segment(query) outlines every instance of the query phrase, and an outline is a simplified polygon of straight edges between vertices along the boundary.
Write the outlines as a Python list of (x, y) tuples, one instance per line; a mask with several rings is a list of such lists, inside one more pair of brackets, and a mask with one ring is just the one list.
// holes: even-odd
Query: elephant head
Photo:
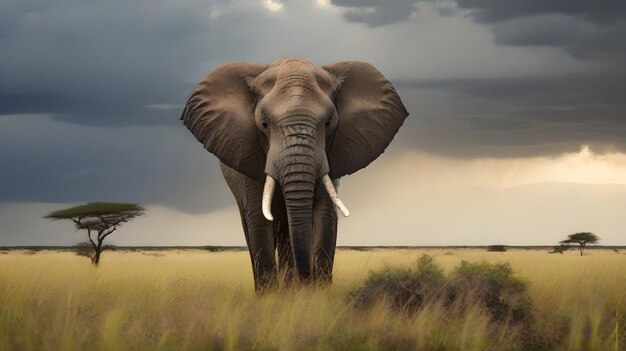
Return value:
[(284, 57), (268, 65), (239, 62), (230, 63), (219, 66), (198, 84), (187, 102), (181, 118), (186, 126), (208, 151), (214, 154), (226, 165), (253, 179), (265, 182), (262, 210), (266, 218), (272, 220), (271, 205), (275, 184), (279, 186), (285, 201), (293, 255), (299, 277), (306, 279), (310, 273), (312, 217), (315, 187), (319, 182), (323, 185), (341, 212), (347, 216), (348, 212), (338, 197), (331, 180), (354, 172), (366, 166), (384, 152), (408, 114), (392, 85), (378, 70), (368, 63), (355, 61), (343, 62), (317, 67), (306, 61)]

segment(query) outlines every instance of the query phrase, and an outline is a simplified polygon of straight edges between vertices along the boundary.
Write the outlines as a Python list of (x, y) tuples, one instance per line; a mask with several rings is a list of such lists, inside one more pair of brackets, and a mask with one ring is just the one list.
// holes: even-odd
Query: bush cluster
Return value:
[(203, 246), (203, 249), (210, 252), (220, 252), (224, 251), (224, 248), (219, 246)]
[(502, 321), (508, 319), (513, 323), (522, 322), (530, 316), (530, 299), (526, 282), (519, 278), (514, 276), (512, 269), (508, 263), (498, 263), (492, 264), (485, 261), (474, 263), (462, 261), (450, 275), (447, 287), (447, 291), (449, 302), (465, 306), (477, 303), (486, 309), (494, 319)]
[(548, 252), (551, 253), (558, 253), (563, 254), (563, 253), (571, 248), (571, 246), (563, 244), (561, 244), (561, 245), (553, 247), (551, 251)]
[(407, 269), (397, 268), (387, 268), (378, 272), (371, 272), (369, 277), (364, 286), (351, 293), (356, 306), (366, 308), (372, 306), (377, 302), (383, 300), (396, 310), (415, 311), (426, 302), (431, 302), (439, 297), (446, 284), (445, 276), (442, 270), (435, 262), (433, 258), (427, 255), (423, 255), (418, 260), (415, 266)]
[(452, 311), (463, 313), (477, 305), (487, 311), (494, 320), (515, 323), (524, 322), (530, 318), (531, 306), (527, 283), (514, 275), (509, 263), (470, 262), (462, 261), (447, 277), (431, 256), (424, 255), (410, 268), (387, 268), (378, 272), (371, 272), (364, 285), (352, 291), (350, 295), (354, 300), (355, 306), (359, 308), (366, 308), (378, 303), (383, 303), (400, 312), (415, 313), (423, 306), (432, 302), (443, 302), (444, 307)]
[(487, 246), (487, 251), (490, 252), (505, 252), (507, 251), (506, 246), (502, 245), (489, 245), (491, 246)]

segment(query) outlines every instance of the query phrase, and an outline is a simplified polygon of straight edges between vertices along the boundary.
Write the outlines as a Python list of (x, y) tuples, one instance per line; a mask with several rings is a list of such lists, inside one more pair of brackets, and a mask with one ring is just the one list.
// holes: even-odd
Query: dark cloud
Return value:
[(456, 0), (459, 9), (467, 10), (474, 19), (481, 23), (493, 24), (492, 31), (497, 44), (517, 46), (543, 46), (560, 48), (577, 58), (599, 57), (623, 63), (626, 58), (626, 2), (619, 0), (604, 1), (566, 0), (549, 1), (535, 0), (512, 1)]
[[(209, 62), (226, 61), (253, 48), (253, 44), (240, 35), (223, 36), (224, 31), (234, 31), (234, 27), (246, 28), (233, 22), (241, 22), (235, 9), (226, 15), (230, 20), (209, 17), (214, 7), (225, 5), (227, 1), (198, 2), (190, 1), (175, 5), (163, 1), (64, 2), (2, 1), (0, 15), (0, 114), (35, 113), (47, 113), (59, 120), (92, 125), (119, 125), (153, 123), (176, 123), (176, 118), (159, 110), (147, 110), (143, 106), (158, 104), (182, 104), (195, 81), (204, 73), (200, 69)], [(251, 6), (251, 11), (260, 10), (261, 4)]]
[(501, 45), (522, 46), (539, 46), (560, 48), (574, 57), (583, 59), (588, 58), (603, 58), (618, 64), (622, 64), (626, 58), (626, 18), (605, 24), (590, 22), (571, 17), (559, 15), (542, 15), (533, 17), (509, 20), (495, 24), (492, 29), (496, 43)]
[(559, 48), (578, 58), (599, 57), (622, 63), (626, 58), (626, 1), (614, 0), (600, 2), (583, 0), (558, 0), (554, 1), (534, 0), (495, 1), (485, 0), (430, 1), (426, 0), (405, 0), (389, 2), (346, 0), (332, 0), (332, 4), (343, 9), (346, 20), (361, 23), (374, 27), (410, 20), (412, 13), (420, 13), (419, 7), (434, 9), (442, 15), (470, 15), (476, 22), (491, 25), (495, 41), (500, 45), (523, 46), (542, 46)]
[(523, 78), (473, 79), (398, 81), (401, 90), (405, 92), (415, 123), (409, 122), (412, 136), (405, 139), (407, 146), (418, 147), (434, 152), (459, 157), (494, 156), (498, 157), (550, 155), (578, 150), (582, 144), (591, 145), (596, 152), (613, 151), (626, 151), (626, 79), (624, 64), (626, 60), (626, 2), (620, 1), (595, 2), (591, 1), (505, 1), (457, 0), (456, 15), (468, 14), (478, 23), (489, 25), (496, 44), (523, 47), (548, 47), (562, 50), (594, 67), (589, 73), (542, 77), (531, 73)]
[(384, 2), (371, 0), (366, 1), (352, 0), (331, 0), (331, 3), (335, 6), (341, 7), (345, 9), (344, 17), (349, 21), (353, 22), (364, 23), (371, 27), (375, 27), (404, 21), (410, 18), (411, 14), (415, 11), (416, 0), (401, 0), (388, 2)]
[(138, 126), (122, 128), (112, 128), (92, 127), (54, 121), (45, 116), (21, 116), (0, 117), (0, 173), (0, 202), (59, 202), (66, 203), (92, 201), (130, 201), (145, 204), (162, 204), (189, 212), (203, 212), (234, 204), (222, 177), (217, 159), (204, 150), (185, 129), (162, 126)]
[(589, 73), (587, 74), (574, 74), (566, 76), (546, 77), (489, 78), (456, 79), (438, 80), (396, 80), (396, 85), (400, 87), (439, 90), (489, 100), (493, 103), (501, 103), (521, 108), (541, 105), (564, 106), (585, 104), (592, 105), (622, 105), (626, 104), (625, 96), (626, 92), (626, 76), (607, 74)]
[(546, 15), (508, 21), (497, 25), (493, 31), (496, 43), (508, 45), (521, 46), (542, 46), (563, 47), (567, 48), (572, 47), (586, 47), (593, 45), (601, 48), (612, 42), (606, 39), (596, 42), (598, 38), (601, 30), (594, 25), (587, 23), (582, 23), (571, 17), (554, 15), (550, 16)]
[(554, 0), (550, 1), (538, 0), (523, 0), (501, 1), (479, 0), (455, 0), (459, 9), (466, 9), (472, 11), (472, 15), (478, 20), (482, 22), (490, 23), (503, 21), (521, 17), (526, 17), (547, 14), (562, 14), (572, 16), (577, 16), (598, 23), (614, 21), (626, 17), (626, 2), (619, 0), (609, 0), (600, 2), (583, 0)]
[(595, 152), (621, 151), (626, 153), (626, 98), (626, 83), (622, 77), (606, 75), (581, 75), (564, 78), (532, 78), (433, 80), (400, 81), (396, 83), (412, 114), (406, 124), (407, 130), (402, 131), (402, 143), (406, 146), (455, 157), (519, 157), (552, 155), (579, 150), (582, 145), (590, 145)]

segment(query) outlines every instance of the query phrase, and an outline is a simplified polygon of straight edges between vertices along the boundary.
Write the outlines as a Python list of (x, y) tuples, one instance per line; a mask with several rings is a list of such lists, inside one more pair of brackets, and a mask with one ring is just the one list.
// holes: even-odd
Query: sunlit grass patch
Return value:
[[(140, 250), (107, 252), (98, 268), (71, 252), (38, 251), (31, 254), (21, 251), (0, 255), (0, 350), (169, 350), (274, 349), (287, 350), (320, 349), (391, 349), (492, 350), (519, 349), (527, 345), (547, 349), (591, 349), (610, 350), (623, 349), (626, 342), (626, 256), (609, 251), (593, 250), (581, 258), (575, 251), (551, 256), (545, 251), (510, 250), (505, 253), (489, 253), (483, 250), (418, 249), (404, 250), (373, 249), (368, 251), (338, 250), (334, 283), (331, 287), (306, 287), (273, 292), (258, 297), (254, 294), (248, 254), (244, 251), (210, 252), (206, 250), (173, 250), (150, 255)], [(523, 334), (520, 326), (494, 317), (476, 300), (469, 300), (462, 310), (451, 310), (442, 300), (432, 299), (410, 314), (402, 313), (380, 301), (374, 301), (365, 308), (358, 308), (349, 293), (365, 283), (371, 271), (398, 270), (414, 267), (424, 252), (433, 257), (432, 261), (446, 277), (452, 277), (463, 260), (476, 267), (484, 262), (510, 265), (511, 273), (527, 282), (527, 292), (532, 302), (532, 323)]]

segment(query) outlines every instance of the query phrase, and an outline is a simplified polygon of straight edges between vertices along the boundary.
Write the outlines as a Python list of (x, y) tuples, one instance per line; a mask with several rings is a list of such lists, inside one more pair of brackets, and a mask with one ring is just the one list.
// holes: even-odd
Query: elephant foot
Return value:
[(275, 274), (257, 278), (255, 278), (255, 292), (259, 295), (269, 292), (274, 291), (278, 289), (278, 280)]

